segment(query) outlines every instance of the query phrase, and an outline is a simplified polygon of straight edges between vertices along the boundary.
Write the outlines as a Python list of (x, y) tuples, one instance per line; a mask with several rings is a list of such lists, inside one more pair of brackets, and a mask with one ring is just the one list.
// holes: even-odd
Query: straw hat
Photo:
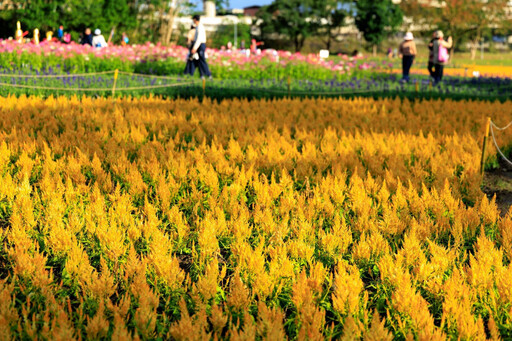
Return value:
[(413, 40), (414, 38), (412, 33), (411, 32), (407, 32), (404, 37), (404, 40)]
[(100, 35), (101, 34), (101, 30), (97, 28), (96, 30), (95, 28), (94, 34), (96, 35)]

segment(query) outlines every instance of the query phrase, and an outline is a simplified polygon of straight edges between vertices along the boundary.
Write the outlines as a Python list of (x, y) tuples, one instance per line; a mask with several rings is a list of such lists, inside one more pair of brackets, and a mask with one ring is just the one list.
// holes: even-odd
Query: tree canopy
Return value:
[(405, 0), (400, 4), (406, 15), (412, 18), (419, 25), (428, 27), (432, 30), (441, 29), (449, 35), (452, 35), (455, 42), (460, 42), (469, 39), (473, 44), (472, 52), (474, 58), (475, 49), (478, 43), (486, 31), (497, 30), (507, 31), (511, 26), (511, 22), (510, 18), (507, 14), (510, 1), (506, 0), (444, 0), (443, 6), (439, 6), (436, 0)]
[(397, 31), (403, 21), (403, 13), (399, 6), (394, 4), (392, 0), (381, 0), (377, 1), (371, 0), (357, 0), (355, 3), (355, 24), (364, 37), (367, 42), (375, 47), (379, 45), (384, 39), (384, 38)]
[[(170, 37), (169, 26), (169, 17), (189, 13), (192, 5), (189, 1), (180, 0), (52, 0), (12, 0), (12, 6), (0, 12), (2, 23), (0, 30), (1, 36), (13, 35), (16, 21), (21, 21), (23, 30), (31, 30), (38, 28), (41, 32), (57, 30), (59, 26), (63, 24), (65, 32), (79, 33), (88, 27), (92, 29), (99, 28), (105, 32), (109, 32), (113, 27), (117, 32), (128, 31), (140, 36), (155, 41)], [(227, 4), (226, 0), (218, 0), (218, 5)], [(120, 34), (116, 35), (120, 38)]]
[(259, 12), (260, 27), (263, 37), (274, 34), (283, 35), (292, 40), (296, 51), (300, 51), (304, 45), (305, 39), (311, 36), (322, 36), (326, 37), (326, 44), (328, 49), (337, 28), (343, 26), (348, 13), (347, 7), (342, 6), (349, 1), (343, 0), (276, 0), (268, 6), (264, 6)]
[(317, 21), (317, 30), (316, 35), (323, 38), (327, 50), (330, 50), (331, 43), (340, 33), (341, 28), (346, 25), (346, 19), (351, 15), (350, 6), (351, 1), (345, 0), (326, 0), (315, 3), (315, 17)]
[(259, 12), (259, 17), (263, 23), (260, 26), (263, 36), (276, 33), (284, 35), (293, 41), (296, 51), (300, 51), (303, 46), (305, 39), (313, 34), (317, 27), (317, 22), (313, 20), (315, 12), (315, 3), (319, 0), (275, 0), (272, 4), (263, 7)]
[(115, 0), (12, 0), (13, 8), (3, 12), (3, 19), (10, 23), (14, 28), (14, 23), (18, 20), (22, 22), (24, 29), (31, 30), (38, 27), (41, 31), (55, 30), (62, 24), (66, 31), (82, 32), (86, 27), (95, 28), (99, 28), (103, 30), (109, 30), (114, 27), (121, 29), (130, 29), (136, 27), (136, 1)]

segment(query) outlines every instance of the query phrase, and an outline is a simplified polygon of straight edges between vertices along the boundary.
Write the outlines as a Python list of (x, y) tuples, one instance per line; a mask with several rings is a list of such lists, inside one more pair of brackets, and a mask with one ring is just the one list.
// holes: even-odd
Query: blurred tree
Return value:
[[(137, 35), (144, 40), (159, 41), (166, 44), (171, 40), (175, 17), (184, 14), (189, 14), (190, 10), (194, 5), (190, 1), (182, 0), (13, 0), (13, 8), (1, 12), (0, 18), (11, 27), (13, 32), (8, 34), (13, 35), (16, 21), (21, 20), (23, 29), (31, 31), (35, 28), (39, 28), (41, 32), (51, 30), (55, 31), (59, 25), (63, 25), (66, 32), (82, 32), (87, 26), (92, 29), (101, 28), (107, 39), (111, 29), (115, 28), (116, 38), (120, 38), (122, 31), (132, 32), (133, 41), (137, 41)], [(223, 5), (228, 1), (221, 1)]]
[(173, 0), (169, 1), (163, 1), (163, 5), (160, 13), (166, 14), (161, 18), (160, 35), (160, 42), (163, 44), (167, 44), (171, 42), (175, 20), (179, 16), (189, 14), (189, 13), (193, 6), (190, 1), (180, 0)]
[(14, 35), (15, 23), (19, 20), (22, 24), (22, 30), (32, 30), (37, 27), (42, 32), (55, 29), (60, 25), (61, 6), (67, 2), (64, 0), (56, 0), (52, 1), (46, 0), (12, 0), (13, 8), (2, 12), (2, 14), (5, 19), (12, 24), (13, 30), (12, 35)]
[(442, 3), (437, 0), (404, 0), (401, 5), (407, 15), (421, 23), (429, 24), (434, 29), (441, 29), (445, 31), (445, 35), (452, 35), (455, 44), (459, 43), (468, 38), (471, 42), (471, 53), (472, 59), (474, 59), (480, 42), (484, 34), (492, 30), (500, 29), (505, 31), (511, 27), (511, 21), (508, 15), (508, 10), (509, 0), (444, 0)]
[[(233, 23), (227, 20), (223, 25), (219, 26), (216, 31), (212, 34), (211, 38), (211, 47), (219, 48), (222, 46), (227, 46), (227, 43), (230, 42), (234, 45), (234, 32), (235, 28)], [(251, 39), (251, 29), (250, 25), (239, 23), (237, 25), (237, 42), (239, 47), (242, 40), (248, 43)]]
[(63, 25), (65, 31), (70, 31), (83, 32), (85, 28), (90, 27), (93, 31), (96, 27), (106, 31), (107, 27), (103, 15), (104, 0), (69, 0), (60, 7), (59, 23)]
[(392, 0), (381, 0), (377, 1), (371, 0), (355, 0), (355, 23), (357, 27), (363, 34), (366, 41), (373, 46), (373, 54), (376, 55), (377, 46), (388, 36), (396, 31), (403, 21), (403, 13), (401, 9), (398, 5), (394, 4)]
[(104, 0), (102, 18), (108, 28), (115, 27), (118, 31), (122, 31), (127, 29), (131, 29), (135, 27), (136, 17), (137, 13), (133, 7), (130, 7), (129, 3), (125, 0)]
[(302, 49), (306, 38), (314, 34), (318, 29), (318, 21), (314, 20), (317, 6), (318, 0), (275, 0), (269, 5), (263, 6), (258, 13), (258, 19), (261, 21), (260, 26), (262, 38), (275, 33), (286, 36), (294, 43), (296, 53)]
[(4, 12), (4, 18), (9, 18), (11, 22), (21, 21), (24, 28), (31, 30), (35, 28), (39, 28), (41, 32), (51, 30), (55, 31), (62, 24), (66, 32), (82, 32), (86, 27), (95, 28), (100, 28), (104, 31), (110, 31), (110, 29), (115, 27), (121, 30), (130, 29), (136, 26), (137, 11), (134, 5), (134, 1), (116, 0), (13, 0), (14, 7)]
[(145, 40), (167, 44), (171, 42), (175, 19), (178, 16), (188, 14), (193, 5), (190, 1), (182, 0), (137, 0), (137, 13), (136, 27), (134, 35), (144, 37)]
[(430, 25), (434, 14), (434, 7), (428, 4), (423, 0), (401, 0), (400, 5), (405, 17), (409, 20), (403, 24), (407, 24), (409, 31), (413, 25)]
[(323, 1), (314, 1), (314, 14), (312, 18), (318, 22), (316, 22), (317, 30), (316, 35), (323, 39), (327, 50), (330, 50), (333, 39), (334, 41), (341, 33), (341, 29), (345, 24), (346, 19), (350, 14), (350, 5), (353, 1), (345, 0), (323, 0)]
[(229, 0), (215, 0), (216, 8), (217, 12), (223, 11), (225, 9), (229, 7)]

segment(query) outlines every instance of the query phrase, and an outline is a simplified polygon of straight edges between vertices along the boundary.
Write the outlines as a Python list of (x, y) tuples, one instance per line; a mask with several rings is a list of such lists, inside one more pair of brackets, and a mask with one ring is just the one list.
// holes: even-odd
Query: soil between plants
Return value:
[(512, 168), (508, 166), (503, 165), (498, 169), (485, 172), (483, 180), (482, 191), (487, 194), (487, 195), (490, 200), (496, 194), (496, 203), (498, 206), (501, 216), (505, 216), (511, 207), (512, 205)]

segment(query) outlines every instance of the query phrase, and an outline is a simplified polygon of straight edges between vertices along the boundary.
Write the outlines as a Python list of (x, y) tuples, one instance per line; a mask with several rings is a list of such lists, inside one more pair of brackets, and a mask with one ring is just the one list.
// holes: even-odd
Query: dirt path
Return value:
[(508, 168), (502, 167), (498, 170), (485, 173), (482, 188), (483, 192), (487, 194), (490, 200), (496, 193), (496, 202), (502, 216), (506, 214), (512, 205), (512, 170)]

